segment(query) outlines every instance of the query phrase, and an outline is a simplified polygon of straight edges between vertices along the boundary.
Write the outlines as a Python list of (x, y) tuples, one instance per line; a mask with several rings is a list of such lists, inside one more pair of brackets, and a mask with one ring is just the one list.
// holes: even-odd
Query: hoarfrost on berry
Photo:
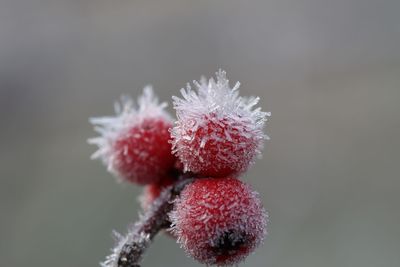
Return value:
[(257, 193), (251, 189), (248, 185), (235, 178), (201, 178), (188, 185), (181, 193), (180, 198), (176, 201), (174, 210), (170, 215), (171, 222), (173, 223), (173, 233), (178, 237), (178, 241), (189, 255), (202, 263), (207, 264), (222, 266), (235, 264), (243, 260), (261, 244), (266, 233), (267, 214), (263, 207)]
[(89, 139), (89, 143), (94, 144), (98, 146), (98, 150), (92, 155), (92, 159), (101, 159), (111, 173), (115, 174), (120, 179), (141, 184), (147, 184), (152, 182), (156, 182), (171, 168), (175, 162), (175, 158), (171, 153), (169, 129), (172, 125), (172, 118), (164, 109), (167, 105), (165, 102), (160, 104), (151, 87), (144, 87), (143, 93), (138, 99), (137, 107), (131, 98), (127, 97), (121, 97), (121, 101), (115, 104), (115, 116), (95, 118), (91, 118), (90, 122), (95, 126), (95, 130), (101, 135), (98, 137)]
[(182, 98), (174, 96), (173, 99), (178, 119), (174, 127), (171, 131), (173, 150), (185, 166), (185, 171), (189, 171), (206, 176), (222, 177), (242, 173), (253, 163), (256, 156), (260, 156), (264, 139), (269, 137), (263, 133), (263, 126), (270, 113), (261, 111), (261, 107), (255, 108), (260, 98), (254, 97), (247, 98), (239, 96), (239, 82), (232, 89), (224, 71), (220, 70), (216, 75), (216, 81), (212, 77), (208, 82), (203, 77), (200, 82), (193, 81), (197, 88), (197, 92), (188, 84), (186, 89), (181, 89)]

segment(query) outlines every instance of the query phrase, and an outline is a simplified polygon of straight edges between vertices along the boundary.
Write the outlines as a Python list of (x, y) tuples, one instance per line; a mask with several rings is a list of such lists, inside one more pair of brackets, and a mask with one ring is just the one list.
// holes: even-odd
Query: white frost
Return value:
[(240, 84), (238, 81), (232, 89), (229, 85), (229, 81), (226, 77), (226, 72), (220, 69), (216, 74), (216, 81), (212, 77), (208, 81), (203, 76), (200, 82), (194, 81), (192, 82), (197, 88), (197, 92), (193, 90), (188, 83), (186, 89), (182, 88), (181, 90), (182, 98), (172, 96), (174, 107), (176, 110), (178, 119), (185, 119), (198, 118), (205, 114), (214, 114), (220, 118), (229, 117), (233, 117), (241, 119), (250, 119), (253, 123), (254, 128), (262, 129), (265, 122), (270, 115), (270, 112), (262, 112), (260, 107), (253, 109), (259, 103), (259, 97), (243, 97), (239, 96), (239, 90)]

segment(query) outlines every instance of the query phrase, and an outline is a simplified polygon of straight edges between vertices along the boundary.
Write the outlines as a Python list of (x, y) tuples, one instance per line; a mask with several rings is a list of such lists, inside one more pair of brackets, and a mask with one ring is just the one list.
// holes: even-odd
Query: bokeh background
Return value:
[[(110, 0), (0, 0), (0, 265), (16, 267), (29, 266), (98, 266), (113, 244), (110, 232), (114, 229), (124, 232), (128, 224), (137, 218), (139, 187), (117, 184), (99, 162), (88, 160), (95, 148), (86, 143), (86, 139), (95, 135), (87, 120), (90, 116), (113, 114), (112, 103), (122, 94), (138, 95), (144, 85), (152, 83), (163, 101), (167, 101), (187, 83), (204, 75), (210, 76), (220, 68), (225, 69), (232, 83), (240, 79), (242, 95), (260, 95), (262, 108), (273, 113), (266, 129), (272, 140), (267, 143), (263, 157), (244, 178), (259, 191), (271, 216), (270, 233), (264, 246), (239, 266), (308, 267), (355, 267), (400, 267), (400, 0), (259, 0), (168, 1)], [(200, 266), (185, 255), (172, 239), (160, 235), (147, 254), (143, 266), (163, 267)]]

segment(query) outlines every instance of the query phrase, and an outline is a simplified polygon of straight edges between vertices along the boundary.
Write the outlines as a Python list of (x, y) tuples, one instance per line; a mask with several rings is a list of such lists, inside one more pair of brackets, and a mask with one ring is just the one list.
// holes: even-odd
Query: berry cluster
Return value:
[[(100, 158), (111, 172), (120, 180), (134, 183), (145, 186), (140, 200), (144, 210), (150, 210), (152, 206), (160, 206), (161, 192), (169, 190), (180, 181), (191, 177), (194, 181), (185, 186), (172, 204), (172, 211), (165, 215), (170, 233), (190, 256), (204, 264), (222, 266), (235, 264), (243, 260), (261, 244), (266, 233), (267, 214), (263, 207), (258, 194), (240, 179), (242, 175), (261, 153), (264, 139), (268, 138), (263, 132), (263, 125), (270, 114), (255, 108), (260, 98), (253, 97), (247, 98), (239, 96), (239, 82), (231, 89), (224, 70), (216, 73), (216, 81), (212, 78), (208, 81), (204, 78), (199, 82), (193, 81), (198, 90), (192, 90), (189, 84), (186, 89), (181, 90), (182, 98), (172, 97), (177, 116), (175, 124), (171, 116), (165, 111), (166, 103), (159, 104), (158, 100), (150, 87), (146, 87), (137, 105), (130, 99), (125, 97), (115, 106), (116, 116), (90, 119), (101, 136), (88, 140), (99, 147), (91, 158)], [(124, 239), (118, 244), (113, 256), (103, 265), (109, 267), (130, 266), (120, 264)]]

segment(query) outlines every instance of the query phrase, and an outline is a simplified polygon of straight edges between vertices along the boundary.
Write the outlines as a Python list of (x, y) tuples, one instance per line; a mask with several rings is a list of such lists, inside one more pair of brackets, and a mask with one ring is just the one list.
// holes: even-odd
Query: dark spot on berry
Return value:
[(246, 234), (241, 232), (237, 233), (239, 232), (233, 230), (229, 230), (220, 236), (215, 243), (215, 245), (211, 247), (212, 251), (217, 255), (222, 256), (232, 255), (238, 252), (242, 249), (242, 247), (246, 245), (247, 241)]

